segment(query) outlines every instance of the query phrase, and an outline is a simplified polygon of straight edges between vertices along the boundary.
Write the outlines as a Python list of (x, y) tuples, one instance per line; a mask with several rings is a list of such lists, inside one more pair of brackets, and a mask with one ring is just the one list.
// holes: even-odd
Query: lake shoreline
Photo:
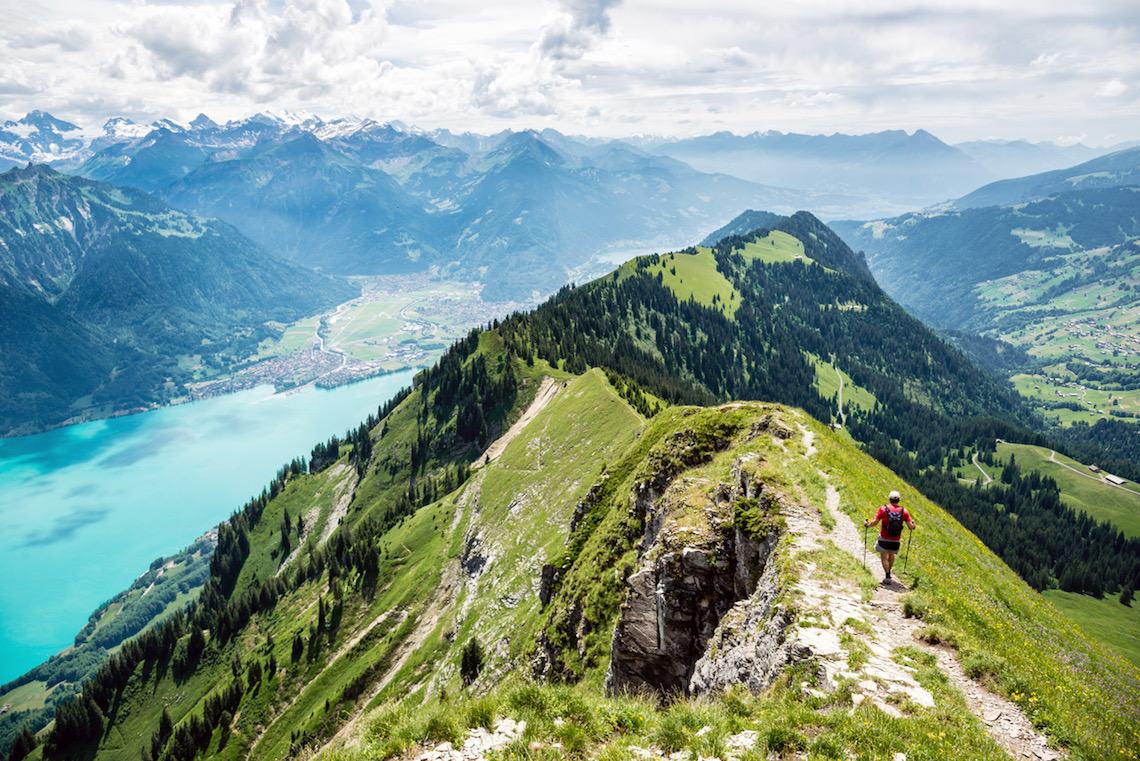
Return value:
[(0, 439), (0, 518), (10, 528), (0, 540), (0, 577), (19, 580), (0, 589), (0, 684), (7, 683), (68, 648), (97, 606), (130, 586), (155, 557), (171, 554), (225, 519), (266, 486), (283, 463), (308, 456), (314, 445), (353, 428), (411, 382), (416, 371), (406, 369), (329, 390), (310, 387), (278, 391), (269, 387), (54, 429), (40, 434)]

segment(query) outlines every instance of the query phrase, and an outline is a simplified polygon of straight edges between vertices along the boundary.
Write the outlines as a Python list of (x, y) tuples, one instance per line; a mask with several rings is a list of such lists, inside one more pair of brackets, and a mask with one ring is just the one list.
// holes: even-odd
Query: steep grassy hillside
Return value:
[[(166, 710), (172, 722), (171, 758), (197, 722), (219, 721), (203, 747), (214, 758), (283, 757), (305, 745), (333, 743), (336, 758), (381, 757), (445, 730), (462, 740), (467, 715), (477, 704), (484, 724), (506, 716), (525, 718), (547, 701), (581, 727), (581, 749), (699, 747), (698, 726), (677, 725), (679, 708), (607, 701), (600, 690), (628, 576), (646, 550), (640, 495), (664, 494), (663, 529), (698, 543), (721, 483), (732, 483), (740, 461), (754, 461), (771, 516), (757, 525), (747, 512), (736, 512), (737, 526), (786, 533), (773, 559), (792, 631), (810, 629), (812, 616), (798, 590), (828, 556), (836, 581), (865, 589), (870, 577), (853, 556), (803, 555), (792, 544), (801, 524), (789, 524), (798, 509), (814, 513), (839, 543), (838, 511), (856, 521), (869, 513), (889, 488), (899, 488), (922, 527), (908, 556), (906, 608), (924, 624), (902, 659), (922, 667), (936, 707), (898, 704), (906, 719), (852, 698), (860, 689), (827, 692), (804, 670), (758, 699), (739, 694), (717, 709), (688, 704), (697, 724), (712, 724), (721, 737), (749, 727), (768, 749), (784, 734), (807, 749), (861, 752), (886, 746), (916, 756), (949, 751), (948, 733), (975, 747), (977, 758), (1000, 758), (981, 722), (924, 652), (922, 639), (953, 643), (965, 670), (1021, 708), (1042, 731), (1078, 758), (1115, 758), (1135, 744), (1140, 672), (1047, 604), (958, 524), (840, 436), (794, 410), (760, 404), (718, 409), (674, 408), (659, 414), (648, 429), (596, 371), (569, 381), (493, 462), (479, 468), (460, 489), (404, 518), (374, 540), (380, 557), (375, 575), (333, 562), (345, 527), (330, 536), (328, 560), (226, 642), (210, 635), (193, 671), (180, 678), (176, 651), (169, 665), (135, 670), (116, 705), (113, 726), (99, 741), (98, 758), (137, 758)], [(346, 456), (320, 475), (294, 477), (266, 507), (250, 537), (250, 553), (234, 592), (253, 588), (257, 574), (272, 577), (283, 514), (305, 505), (304, 546), (316, 545), (339, 488), (356, 479)], [(536, 649), (555, 656), (556, 672), (582, 684), (575, 695), (522, 687)], [(387, 741), (423, 713), (439, 716), (441, 707), (451, 716), (452, 730), (429, 729), (417, 740)], [(468, 699), (461, 655), (473, 640), (482, 646), (472, 694), (491, 690), (491, 700)], [(565, 733), (550, 714), (517, 740), (549, 745)], [(607, 724), (601, 717), (617, 709), (641, 716)], [(544, 563), (562, 571), (552, 587)], [(240, 683), (242, 695), (234, 705), (223, 704)], [(314, 564), (301, 553), (284, 566)], [(393, 724), (394, 705), (402, 706), (403, 718)], [(555, 749), (537, 757), (562, 757)], [(401, 409), (415, 408), (414, 394)]]
[[(348, 757), (396, 756), (426, 741), (460, 741), (468, 721), (492, 728), (497, 717), (534, 718), (507, 754), (565, 739), (580, 755), (616, 744), (672, 752), (686, 747), (722, 757), (729, 720), (716, 719), (716, 743), (699, 733), (703, 702), (688, 703), (688, 719), (637, 701), (608, 703), (601, 690), (631, 687), (705, 695), (766, 738), (753, 752), (808, 750), (829, 757), (902, 751), (914, 757), (946, 758), (955, 741), (973, 757), (998, 758), (1015, 734), (980, 720), (991, 709), (1026, 720), (1078, 757), (1103, 758), (1132, 747), (1138, 715), (1136, 670), (1049, 606), (951, 515), (963, 515), (1027, 578), (1041, 587), (1096, 557), (1103, 585), (1135, 575), (1135, 545), (1102, 540), (1039, 482), (982, 490), (960, 484), (944, 467), (955, 458), (1026, 430), (987, 415), (1013, 415), (1005, 394), (880, 293), (856, 256), (807, 214), (781, 224), (803, 247), (805, 259), (787, 262), (744, 256), (747, 244), (775, 240), (768, 230), (703, 251), (645, 258), (595, 283), (563, 291), (540, 309), (470, 333), (402, 395), (344, 438), (316, 446), (310, 463), (295, 465), (220, 529), (209, 580), (193, 609), (125, 647), (74, 702), (61, 707), (45, 757), (193, 758), (285, 757), (321, 747)], [(863, 566), (858, 522), (896, 488), (903, 492), (921, 525), (901, 578), (910, 589), (881, 587)], [(734, 316), (679, 292), (692, 277), (730, 285)], [(572, 702), (576, 740), (537, 706), (547, 700), (553, 711)], [(808, 412), (774, 403), (730, 403), (738, 395), (802, 401)], [(711, 697), (729, 682), (748, 684), (755, 696)], [(527, 679), (578, 684), (570, 691), (528, 686)], [(1045, 750), (1046, 737), (1034, 736), (1012, 750)], [(834, 432), (842, 379), (845, 431)], [(920, 643), (953, 643), (958, 659)], [(867, 454), (899, 465), (894, 475)], [(674, 283), (664, 274), (685, 256)], [(949, 513), (920, 496), (934, 493)]]
[(1108, 482), (1103, 471), (1094, 472), (1086, 465), (1047, 448), (1001, 442), (997, 447), (995, 458), (997, 465), (995, 475), (1000, 475), (1001, 465), (1009, 462), (1012, 456), (1022, 471), (1036, 471), (1057, 481), (1066, 502), (1099, 521), (1107, 521), (1117, 527), (1128, 537), (1140, 537), (1140, 486), (1131, 482), (1118, 486)]
[(1102, 599), (1060, 590), (1048, 590), (1042, 593), (1046, 599), (1082, 627), (1088, 636), (1116, 649), (1136, 666), (1140, 668), (1140, 606), (1132, 604), (1121, 605), (1119, 595), (1107, 595)]

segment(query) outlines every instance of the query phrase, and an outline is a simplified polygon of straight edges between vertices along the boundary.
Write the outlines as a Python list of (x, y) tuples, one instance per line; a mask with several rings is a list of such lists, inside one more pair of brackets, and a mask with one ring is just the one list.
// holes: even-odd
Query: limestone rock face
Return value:
[[(766, 599), (760, 581), (775, 574), (764, 570), (780, 535), (774, 528), (759, 536), (751, 535), (736, 523), (736, 506), (741, 499), (764, 503), (763, 485), (753, 478), (752, 462), (744, 458), (734, 463), (730, 483), (713, 484), (699, 479), (678, 478), (661, 494), (650, 488), (638, 496), (636, 508), (644, 512), (646, 532), (642, 542), (639, 567), (626, 580), (626, 598), (613, 636), (606, 686), (610, 692), (629, 690), (669, 693), (689, 693), (698, 665), (726, 616), (735, 611), (738, 601), (751, 599), (755, 593)], [(713, 677), (701, 671), (700, 690)], [(766, 610), (756, 609), (753, 617), (768, 618)], [(776, 506), (771, 500), (766, 504), (769, 510)]]
[(734, 684), (742, 684), (755, 694), (771, 685), (788, 664), (804, 656), (796, 644), (788, 640), (787, 633), (792, 618), (786, 608), (776, 604), (778, 589), (775, 563), (769, 563), (750, 597), (740, 601), (723, 617), (717, 630), (693, 668), (687, 687), (690, 694), (710, 693)]

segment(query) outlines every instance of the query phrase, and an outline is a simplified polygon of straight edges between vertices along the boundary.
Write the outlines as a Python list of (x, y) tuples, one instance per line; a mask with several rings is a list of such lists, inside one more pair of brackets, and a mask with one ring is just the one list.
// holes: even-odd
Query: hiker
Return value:
[(917, 526), (907, 510), (899, 504), (901, 496), (896, 490), (889, 493), (889, 505), (881, 505), (873, 520), (864, 520), (864, 526), (869, 527), (881, 523), (880, 534), (874, 549), (880, 553), (882, 566), (885, 573), (884, 584), (890, 583), (892, 570), (896, 555), (900, 547), (902, 530), (904, 523), (913, 531)]

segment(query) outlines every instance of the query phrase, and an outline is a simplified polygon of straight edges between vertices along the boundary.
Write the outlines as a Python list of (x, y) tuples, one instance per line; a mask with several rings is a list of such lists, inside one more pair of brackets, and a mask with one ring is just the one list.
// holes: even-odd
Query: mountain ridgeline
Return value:
[[(949, 212), (919, 212), (873, 223), (837, 223), (835, 227), (851, 245), (863, 249), (883, 288), (923, 320), (937, 328), (995, 333), (1037, 320), (1057, 296), (1104, 279), (1132, 273), (1133, 241), (1140, 236), (1139, 187), (1125, 186), (1066, 191), (1022, 203)], [(1060, 270), (1068, 255), (1105, 249), (1068, 277), (1053, 280), (1032, 299), (1013, 308), (993, 305), (981, 285), (1025, 272)], [(1130, 287), (1115, 300), (1123, 307), (1137, 298)], [(1140, 171), (1140, 150), (1132, 156)]]
[[(1037, 440), (1022, 424), (1027, 413), (1014, 396), (882, 294), (860, 259), (811, 214), (801, 213), (702, 248), (634, 259), (607, 277), (559, 292), (541, 307), (474, 331), (399, 396), (342, 439), (320, 444), (220, 528), (209, 580), (188, 610), (126, 644), (57, 714), (44, 759), (284, 758), (325, 746), (338, 735), (363, 738), (350, 755), (392, 757), (439, 735), (430, 729), (395, 751), (390, 726), (367, 712), (384, 705), (430, 706), (528, 674), (547, 680), (705, 694), (725, 685), (729, 654), (741, 646), (738, 617), (746, 614), (790, 661), (773, 669), (753, 661), (741, 681), (817, 721), (869, 720), (845, 690), (810, 698), (797, 685), (820, 679), (817, 670), (794, 670), (798, 595), (788, 591), (809, 566), (783, 538), (800, 508), (824, 524), (864, 516), (889, 488), (902, 488), (925, 529), (910, 608), (985, 677), (1082, 756), (1106, 759), (1133, 742), (1140, 674), (1059, 617), (953, 518), (960, 520), (1030, 583), (1081, 586), (1092, 564), (1102, 591), (1140, 582), (1140, 545), (1061, 506), (1049, 481), (1011, 474), (1002, 493), (961, 484), (944, 469), (968, 451), (990, 451), (996, 438)], [(981, 722), (923, 712), (922, 738), (976, 731)], [(486, 446), (528, 410), (529, 423), (502, 449)], [(839, 728), (831, 742), (850, 748), (861, 740)], [(654, 585), (673, 590), (651, 611)], [(636, 654), (640, 643), (679, 658)], [(841, 426), (867, 450), (862, 452), (832, 426)], [(885, 733), (904, 727), (880, 717)], [(919, 493), (936, 495), (946, 514)]]
[[(710, 253), (729, 291), (719, 304), (736, 303), (735, 312), (698, 303), (682, 280), (665, 285), (663, 277), (679, 258), (701, 255), (697, 250), (635, 260), (609, 278), (582, 288), (564, 290), (534, 314), (509, 318), (498, 327), (509, 350), (521, 356), (538, 356), (579, 370), (592, 366), (611, 368), (668, 402), (705, 403), (735, 399), (764, 399), (800, 407), (824, 422), (839, 421), (838, 398), (820, 395), (820, 376), (840, 369), (872, 399), (865, 407), (845, 400), (846, 429), (881, 461), (938, 500), (1039, 590), (1068, 574), (1067, 590), (1098, 593), (1134, 583), (1140, 570), (1140, 542), (1125, 541), (1119, 530), (1062, 506), (1055, 482), (1035, 479), (1018, 484), (1017, 494), (983, 493), (959, 483), (944, 467), (962, 462), (966, 450), (992, 450), (995, 438), (1046, 443), (1030, 426), (1033, 417), (1023, 401), (900, 308), (876, 286), (863, 260), (810, 214), (800, 212), (768, 230), (722, 240)], [(803, 244), (804, 258), (783, 264), (763, 261), (764, 247), (753, 245), (775, 234), (787, 234)], [(1004, 498), (1014, 499), (1016, 519), (998, 507)]]
[(354, 288), (277, 258), (224, 223), (189, 216), (140, 191), (62, 175), (44, 166), (30, 166), (0, 174), (0, 350), (6, 359), (0, 367), (0, 433), (42, 429), (88, 415), (145, 407), (185, 394), (183, 384), (192, 379), (188, 364), (219, 367), (251, 353), (260, 341), (280, 333), (265, 323), (273, 321), (286, 324), (352, 297)]
[(369, 121), (285, 123), (263, 116), (221, 126), (203, 119), (183, 130), (164, 125), (120, 135), (111, 134), (91, 146), (92, 154), (74, 171), (89, 178), (145, 189), (185, 212), (222, 219), (278, 255), (329, 274), (346, 275), (433, 271), (483, 282), (487, 300), (528, 300), (554, 291), (582, 266), (598, 267), (592, 258), (611, 249), (676, 245), (719, 223), (724, 209), (753, 204), (789, 210), (804, 204), (804, 193), (766, 186), (733, 177), (699, 172), (684, 164), (616, 141), (598, 149), (555, 134), (505, 133), (478, 141), (465, 141), (446, 134), (418, 134)]

